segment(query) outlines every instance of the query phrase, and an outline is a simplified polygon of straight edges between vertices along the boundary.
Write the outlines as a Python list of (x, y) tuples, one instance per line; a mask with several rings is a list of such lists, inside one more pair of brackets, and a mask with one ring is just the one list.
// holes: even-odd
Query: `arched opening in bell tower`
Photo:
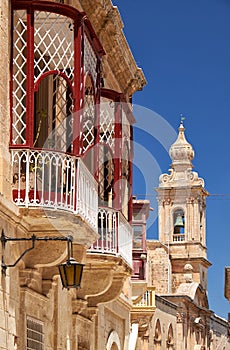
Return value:
[(184, 241), (185, 233), (185, 217), (184, 212), (182, 209), (178, 209), (174, 211), (173, 216), (173, 241)]

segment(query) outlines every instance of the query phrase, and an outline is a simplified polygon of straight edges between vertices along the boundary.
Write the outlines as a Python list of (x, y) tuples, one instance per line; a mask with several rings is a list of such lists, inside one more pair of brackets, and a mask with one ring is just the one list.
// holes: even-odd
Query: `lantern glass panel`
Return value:
[(61, 265), (59, 265), (59, 271), (63, 287), (64, 288), (76, 288), (80, 286), (82, 274), (83, 266), (85, 265), (76, 262), (76, 261), (73, 260), (72, 262), (71, 260), (64, 263)]

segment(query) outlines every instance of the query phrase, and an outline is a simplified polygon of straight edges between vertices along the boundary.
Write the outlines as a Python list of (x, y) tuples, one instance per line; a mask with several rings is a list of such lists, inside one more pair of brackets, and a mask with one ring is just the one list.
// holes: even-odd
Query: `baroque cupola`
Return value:
[(172, 161), (171, 166), (169, 170), (170, 174), (162, 174), (159, 179), (160, 187), (166, 187), (170, 184), (171, 187), (188, 186), (194, 185), (196, 182), (196, 185), (204, 186), (204, 181), (202, 178), (198, 178), (198, 173), (193, 171), (192, 172), (193, 167), (192, 163), (195, 153), (191, 144), (187, 140), (185, 136), (185, 130), (182, 120), (178, 129), (178, 135), (176, 140), (171, 146), (169, 152)]
[(193, 160), (194, 156), (194, 151), (192, 147), (188, 142), (185, 137), (184, 133), (185, 129), (182, 121), (179, 127), (179, 133), (177, 139), (172, 145), (169, 152), (170, 156), (172, 160), (172, 168), (176, 170), (180, 170), (185, 169), (192, 168), (192, 164), (191, 161)]

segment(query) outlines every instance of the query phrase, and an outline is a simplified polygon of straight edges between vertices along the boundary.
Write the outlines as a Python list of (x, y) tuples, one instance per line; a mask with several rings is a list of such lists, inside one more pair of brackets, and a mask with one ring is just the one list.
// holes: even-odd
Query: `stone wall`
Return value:
[(175, 349), (182, 349), (178, 343), (177, 345), (177, 307), (173, 303), (169, 302), (162, 298), (156, 295), (156, 309), (153, 317), (151, 323), (151, 329), (149, 339), (149, 350), (159, 349), (164, 350), (173, 349), (175, 346)]
[(147, 264), (149, 269), (148, 276), (149, 285), (155, 287), (156, 293), (160, 294), (164, 294), (171, 290), (171, 281), (169, 278), (171, 271), (171, 264), (169, 258), (168, 252), (166, 247), (157, 241), (147, 241), (148, 260)]
[(126, 304), (120, 297), (118, 300), (99, 306), (98, 317), (98, 328), (97, 341), (97, 345), (96, 349), (98, 350), (102, 349), (106, 349), (111, 333), (116, 334), (116, 337), (115, 337), (118, 348), (120, 343), (121, 349), (128, 350), (128, 341), (130, 329), (129, 317), (130, 305)]
[(216, 350), (220, 349), (229, 350), (230, 348), (230, 340), (228, 337), (228, 322), (224, 319), (214, 314), (214, 315), (211, 316), (210, 321), (210, 350)]

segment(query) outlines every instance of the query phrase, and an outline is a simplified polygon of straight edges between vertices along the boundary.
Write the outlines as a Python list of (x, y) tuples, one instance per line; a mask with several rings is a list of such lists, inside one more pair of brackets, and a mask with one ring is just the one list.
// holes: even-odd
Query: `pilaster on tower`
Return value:
[(194, 273), (193, 273), (195, 281), (202, 284), (205, 289), (207, 284), (207, 269), (210, 265), (207, 259), (206, 246), (206, 198), (208, 194), (204, 187), (204, 180), (198, 176), (197, 172), (193, 171), (192, 161), (194, 157), (194, 151), (192, 145), (187, 142), (184, 132), (185, 130), (183, 122), (181, 122), (177, 139), (172, 145), (169, 152), (172, 162), (169, 174), (162, 174), (159, 179), (159, 187), (156, 189), (158, 193), (158, 209), (159, 241), (168, 246), (172, 265), (172, 279), (174, 274), (175, 286), (183, 282), (184, 274), (184, 265), (189, 260), (192, 265)]

